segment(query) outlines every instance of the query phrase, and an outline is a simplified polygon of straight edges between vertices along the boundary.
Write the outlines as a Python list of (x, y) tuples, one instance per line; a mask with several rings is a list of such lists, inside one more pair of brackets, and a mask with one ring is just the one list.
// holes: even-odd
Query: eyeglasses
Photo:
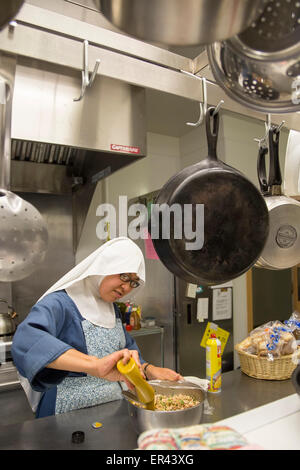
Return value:
[(132, 280), (128, 274), (122, 273), (124, 274), (120, 274), (120, 279), (124, 282), (129, 282), (131, 288), (135, 288), (139, 287), (140, 283), (138, 281), (134, 280)]

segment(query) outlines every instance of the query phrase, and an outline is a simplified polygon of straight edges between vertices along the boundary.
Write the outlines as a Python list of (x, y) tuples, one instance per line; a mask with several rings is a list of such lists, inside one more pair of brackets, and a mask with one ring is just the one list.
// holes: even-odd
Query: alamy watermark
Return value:
[(114, 238), (118, 236), (127, 236), (133, 240), (149, 238), (148, 226), (151, 219), (151, 239), (168, 239), (172, 238), (185, 240), (185, 250), (199, 250), (203, 247), (204, 241), (204, 204), (151, 204), (151, 212), (145, 204), (133, 204), (128, 207), (128, 201), (127, 196), (119, 196), (118, 209), (113, 205), (108, 203), (100, 204), (96, 210), (96, 216), (101, 218), (97, 224), (96, 229), (96, 237), (102, 240), (107, 239), (107, 228), (109, 225), (110, 238)]

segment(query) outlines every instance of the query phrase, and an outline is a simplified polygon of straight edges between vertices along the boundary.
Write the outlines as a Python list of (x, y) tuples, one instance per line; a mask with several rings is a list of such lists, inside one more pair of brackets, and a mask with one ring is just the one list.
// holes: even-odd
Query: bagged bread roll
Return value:
[(260, 357), (267, 357), (272, 360), (273, 359), (285, 355), (292, 354), (297, 348), (297, 344), (294, 336), (290, 329), (285, 325), (278, 321), (273, 321), (254, 329), (247, 338), (240, 343), (239, 348), (248, 353), (256, 355)]

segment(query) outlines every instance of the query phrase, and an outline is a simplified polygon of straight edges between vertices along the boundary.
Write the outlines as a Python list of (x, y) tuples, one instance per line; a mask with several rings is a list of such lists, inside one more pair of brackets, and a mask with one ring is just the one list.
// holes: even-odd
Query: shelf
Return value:
[(162, 327), (157, 326), (154, 326), (150, 327), (145, 327), (141, 328), (138, 330), (132, 330), (128, 332), (133, 336), (140, 336), (154, 334), (163, 334), (164, 328)]
[(138, 330), (132, 330), (128, 333), (132, 336), (135, 337), (150, 335), (156, 334), (160, 334), (160, 338), (161, 356), (161, 367), (164, 367), (164, 327), (158, 326), (153, 326), (151, 327), (145, 327), (141, 328)]

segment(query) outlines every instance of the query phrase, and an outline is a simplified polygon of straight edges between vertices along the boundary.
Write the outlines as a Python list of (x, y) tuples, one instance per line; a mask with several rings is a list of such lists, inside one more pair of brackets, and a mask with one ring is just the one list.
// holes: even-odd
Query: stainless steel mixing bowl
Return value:
[(200, 424), (202, 417), (204, 405), (204, 401), (206, 396), (205, 391), (199, 386), (195, 384), (181, 382), (149, 381), (157, 394), (161, 394), (169, 396), (180, 394), (188, 395), (200, 401), (200, 403), (193, 407), (182, 410), (174, 411), (154, 411), (141, 408), (129, 402), (128, 403), (128, 408), (130, 417), (135, 430), (139, 434), (147, 430), (158, 428), (176, 428)]
[(203, 44), (207, 44), (233, 36), (246, 29), (259, 15), (263, 10), (266, 0), (147, 0), (94, 0), (95, 7), (114, 25), (126, 33), (143, 40), (162, 43), (169, 45), (187, 46)]

